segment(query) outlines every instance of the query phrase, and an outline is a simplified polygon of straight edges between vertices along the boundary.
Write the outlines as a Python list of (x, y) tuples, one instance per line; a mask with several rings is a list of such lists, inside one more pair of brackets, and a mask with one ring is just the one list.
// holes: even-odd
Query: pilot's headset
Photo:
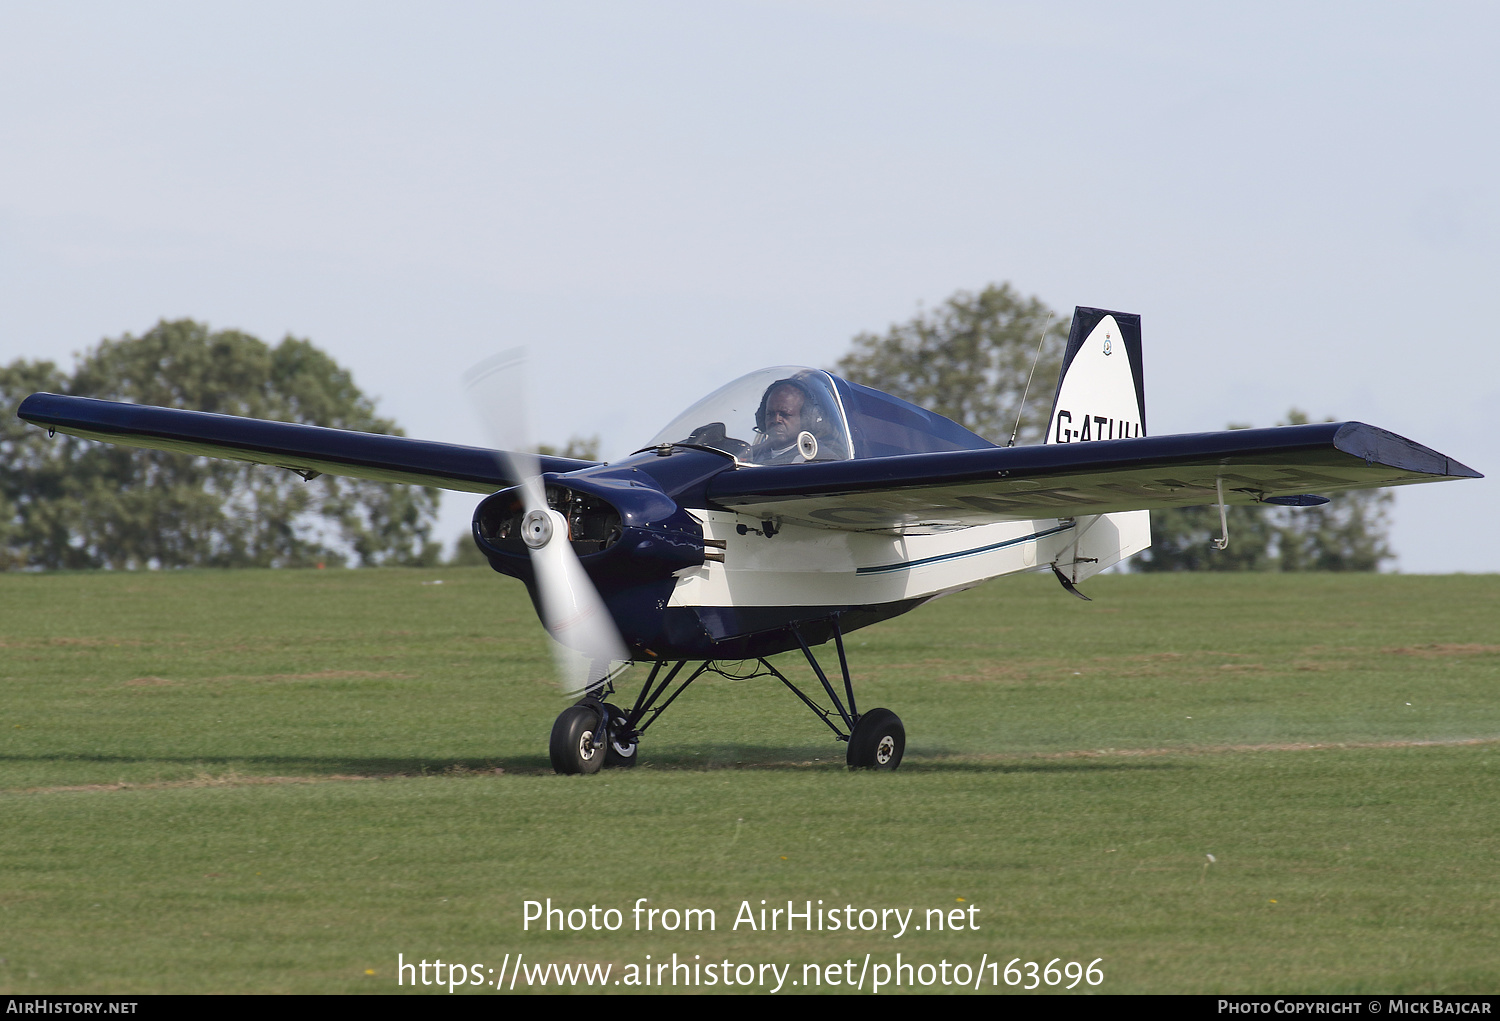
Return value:
[(766, 435), (766, 413), (770, 395), (783, 387), (791, 387), (800, 392), (804, 398), (803, 412), (804, 428), (820, 426), (825, 421), (822, 406), (812, 388), (800, 378), (789, 377), (776, 381), (767, 387), (755, 415), (755, 428), (757, 433)]

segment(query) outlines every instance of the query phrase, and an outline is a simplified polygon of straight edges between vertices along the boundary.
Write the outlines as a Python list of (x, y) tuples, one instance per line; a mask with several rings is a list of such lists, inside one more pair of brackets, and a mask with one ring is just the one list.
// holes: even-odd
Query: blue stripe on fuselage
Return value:
[(1046, 537), (1075, 527), (1076, 522), (1069, 522), (1055, 527), (1025, 536), (1007, 540), (975, 549), (946, 554), (900, 563), (869, 567), (861, 567), (856, 570), (856, 575), (869, 575), (895, 572), (947, 561), (975, 556)]

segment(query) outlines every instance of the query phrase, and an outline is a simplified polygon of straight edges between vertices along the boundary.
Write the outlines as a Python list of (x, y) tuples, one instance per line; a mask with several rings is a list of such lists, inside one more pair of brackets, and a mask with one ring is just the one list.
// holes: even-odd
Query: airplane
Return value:
[[(93, 440), (253, 462), (291, 470), (309, 480), (323, 473), (483, 494), (472, 519), (472, 537), (494, 570), (523, 582), (551, 638), (588, 668), (570, 687), (582, 697), (557, 717), (549, 741), (550, 764), (563, 775), (636, 765), (642, 735), (704, 673), (775, 677), (845, 742), (849, 767), (896, 770), (905, 750), (905, 725), (891, 709), (859, 709), (843, 641), (847, 634), (1000, 575), (1050, 570), (1068, 592), (1086, 599), (1077, 585), (1150, 546), (1150, 510), (1217, 504), (1227, 544), (1227, 505), (1316, 506), (1347, 490), (1483, 477), (1472, 469), (1401, 436), (1358, 422), (1156, 436), (1147, 433), (1139, 315), (1079, 306), (1073, 320), (1043, 444), (1000, 447), (940, 415), (820, 369), (781, 365), (743, 375), (689, 407), (628, 458), (604, 463), (41, 393), (26, 397), (17, 414), (36, 426)], [(768, 657), (800, 649), (829, 704), (816, 702)], [(611, 701), (626, 666), (650, 664), (634, 700)], [(812, 650), (833, 642), (841, 675), (832, 680)]]

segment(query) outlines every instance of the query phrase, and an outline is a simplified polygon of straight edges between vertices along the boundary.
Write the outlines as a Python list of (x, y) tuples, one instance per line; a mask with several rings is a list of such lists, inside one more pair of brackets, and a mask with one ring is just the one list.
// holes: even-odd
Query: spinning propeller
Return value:
[(583, 567), (571, 543), (567, 519), (548, 505), (539, 460), (527, 447), (523, 395), (525, 350), (518, 348), (500, 353), (474, 366), (464, 376), (465, 391), (488, 436), (505, 475), (518, 481), (523, 511), (521, 536), (528, 550), (539, 595), (543, 623), (552, 639), (557, 679), (566, 694), (593, 688), (607, 677), (611, 662), (629, 659), (625, 645), (606, 606)]

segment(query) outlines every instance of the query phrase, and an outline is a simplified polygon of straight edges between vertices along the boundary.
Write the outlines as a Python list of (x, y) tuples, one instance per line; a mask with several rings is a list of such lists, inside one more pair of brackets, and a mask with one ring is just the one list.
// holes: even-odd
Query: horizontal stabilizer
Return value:
[[(487, 494), (519, 483), (504, 470), (509, 461), (493, 450), (386, 435), (42, 393), (28, 396), (18, 411), (19, 418), (49, 430), (122, 445), (237, 460), (285, 468), (302, 473), (316, 473)], [(545, 456), (539, 458), (542, 471), (563, 473), (591, 466), (597, 462)]]

